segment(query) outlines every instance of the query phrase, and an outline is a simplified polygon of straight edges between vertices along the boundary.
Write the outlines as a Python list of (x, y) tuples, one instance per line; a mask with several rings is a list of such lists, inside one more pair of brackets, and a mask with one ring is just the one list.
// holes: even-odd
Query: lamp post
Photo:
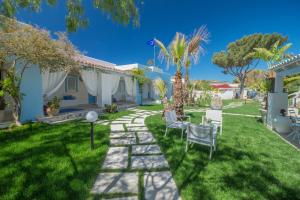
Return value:
[(94, 149), (94, 122), (98, 119), (98, 115), (97, 112), (93, 111), (89, 111), (86, 115), (86, 119), (88, 123), (89, 121), (91, 125), (90, 137), (91, 145), (91, 149)]

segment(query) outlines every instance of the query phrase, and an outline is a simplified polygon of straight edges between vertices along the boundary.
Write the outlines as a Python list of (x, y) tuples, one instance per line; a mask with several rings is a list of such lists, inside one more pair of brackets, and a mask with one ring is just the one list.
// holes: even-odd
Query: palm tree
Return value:
[(279, 62), (283, 60), (284, 58), (288, 58), (289, 56), (286, 54), (285, 53), (292, 45), (293, 44), (289, 43), (281, 47), (279, 47), (279, 45), (280, 41), (276, 41), (278, 42), (275, 42), (271, 49), (269, 50), (265, 48), (254, 48), (255, 52), (254, 53), (257, 58), (262, 60), (266, 62), (268, 66), (269, 67), (275, 63), (275, 62)]
[(185, 50), (184, 64), (185, 70), (184, 92), (184, 100), (187, 105), (188, 103), (190, 98), (189, 93), (189, 88), (188, 90), (189, 84), (189, 69), (192, 63), (191, 61), (193, 61), (195, 65), (199, 62), (199, 58), (200, 54), (204, 53), (204, 50), (200, 43), (203, 42), (208, 43), (209, 33), (207, 30), (206, 26), (201, 26), (200, 28), (196, 30), (188, 40), (187, 47)]
[[(183, 115), (183, 104), (185, 97), (183, 90), (182, 79), (182, 69), (183, 65), (186, 69), (186, 84), (189, 80), (188, 72), (191, 62), (197, 63), (199, 59), (199, 55), (204, 49), (200, 46), (200, 42), (207, 41), (208, 33), (206, 27), (202, 26), (196, 31), (189, 40), (184, 34), (176, 32), (174, 39), (171, 42), (168, 48), (160, 41), (156, 39), (155, 40), (156, 43), (160, 48), (159, 58), (166, 61), (168, 67), (170, 62), (176, 66), (176, 72), (175, 77), (173, 94), (174, 102), (174, 107), (178, 115)], [(188, 84), (186, 88), (187, 90)]]
[(167, 49), (164, 44), (160, 41), (156, 39), (155, 40), (156, 43), (160, 48), (159, 58), (166, 61), (168, 67), (170, 62), (174, 65), (176, 66), (176, 71), (174, 85), (173, 94), (174, 104), (174, 108), (176, 111), (177, 115), (183, 115), (183, 100), (182, 79), (182, 72), (181, 74), (182, 67), (184, 63), (185, 53), (187, 46), (187, 42), (186, 37), (184, 34), (176, 32), (174, 39), (171, 42)]
[(167, 90), (166, 83), (160, 78), (159, 78), (154, 81), (154, 85), (155, 89), (159, 92), (159, 97), (160, 95), (161, 101), (167, 94)]

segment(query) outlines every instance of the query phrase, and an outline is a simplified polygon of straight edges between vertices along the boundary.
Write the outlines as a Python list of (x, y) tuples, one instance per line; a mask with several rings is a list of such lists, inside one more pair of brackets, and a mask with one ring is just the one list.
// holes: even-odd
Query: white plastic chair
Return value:
[(210, 150), (209, 159), (211, 159), (213, 151), (217, 150), (216, 149), (217, 129), (217, 127), (216, 126), (212, 124), (206, 125), (199, 125), (189, 124), (188, 128), (187, 129), (187, 134), (186, 149), (186, 153), (188, 149), (188, 145), (191, 143), (195, 143), (207, 146), (211, 147), (210, 148)]
[(165, 135), (166, 137), (169, 128), (176, 129), (181, 129), (181, 140), (183, 137), (184, 130), (186, 130), (189, 123), (189, 122), (184, 121), (182, 120), (178, 120), (179, 118), (182, 119), (185, 117), (189, 117), (187, 116), (177, 116), (175, 110), (171, 110), (173, 111), (166, 111), (165, 114), (166, 126)]
[(223, 127), (222, 110), (206, 110), (206, 112), (205, 116), (202, 116), (202, 124), (207, 124), (205, 123), (210, 122), (212, 124), (216, 125), (220, 130), (220, 135), (222, 134), (223, 128)]

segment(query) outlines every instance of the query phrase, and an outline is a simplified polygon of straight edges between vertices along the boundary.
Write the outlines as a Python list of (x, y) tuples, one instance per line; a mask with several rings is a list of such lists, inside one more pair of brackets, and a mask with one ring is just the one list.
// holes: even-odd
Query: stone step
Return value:
[(161, 153), (160, 147), (157, 145), (133, 145), (132, 148), (132, 154), (157, 154)]
[(177, 187), (172, 177), (172, 174), (168, 171), (164, 171), (160, 172), (145, 172), (144, 177), (144, 189), (145, 199), (158, 200), (168, 200), (172, 199), (173, 200), (177, 200), (181, 199), (178, 192)]
[(91, 191), (91, 193), (96, 194), (105, 194), (120, 193), (118, 194), (125, 193), (130, 193), (137, 194), (138, 192), (138, 172), (128, 173), (120, 172), (122, 173), (100, 173), (97, 177), (96, 181)]
[(106, 157), (102, 166), (102, 169), (123, 169), (127, 168), (128, 164), (128, 147), (110, 147), (107, 153)]
[(153, 169), (168, 168), (169, 166), (164, 156), (162, 155), (149, 155), (147, 156), (131, 156), (131, 168), (134, 169)]

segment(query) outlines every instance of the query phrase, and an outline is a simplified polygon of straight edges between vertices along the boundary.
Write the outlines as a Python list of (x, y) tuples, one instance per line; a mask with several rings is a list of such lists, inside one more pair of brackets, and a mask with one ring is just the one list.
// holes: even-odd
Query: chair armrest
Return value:
[(177, 115), (177, 118), (179, 118), (181, 122), (186, 121), (183, 119), (188, 119), (189, 122), (191, 122), (191, 120), (190, 116), (186, 115)]

